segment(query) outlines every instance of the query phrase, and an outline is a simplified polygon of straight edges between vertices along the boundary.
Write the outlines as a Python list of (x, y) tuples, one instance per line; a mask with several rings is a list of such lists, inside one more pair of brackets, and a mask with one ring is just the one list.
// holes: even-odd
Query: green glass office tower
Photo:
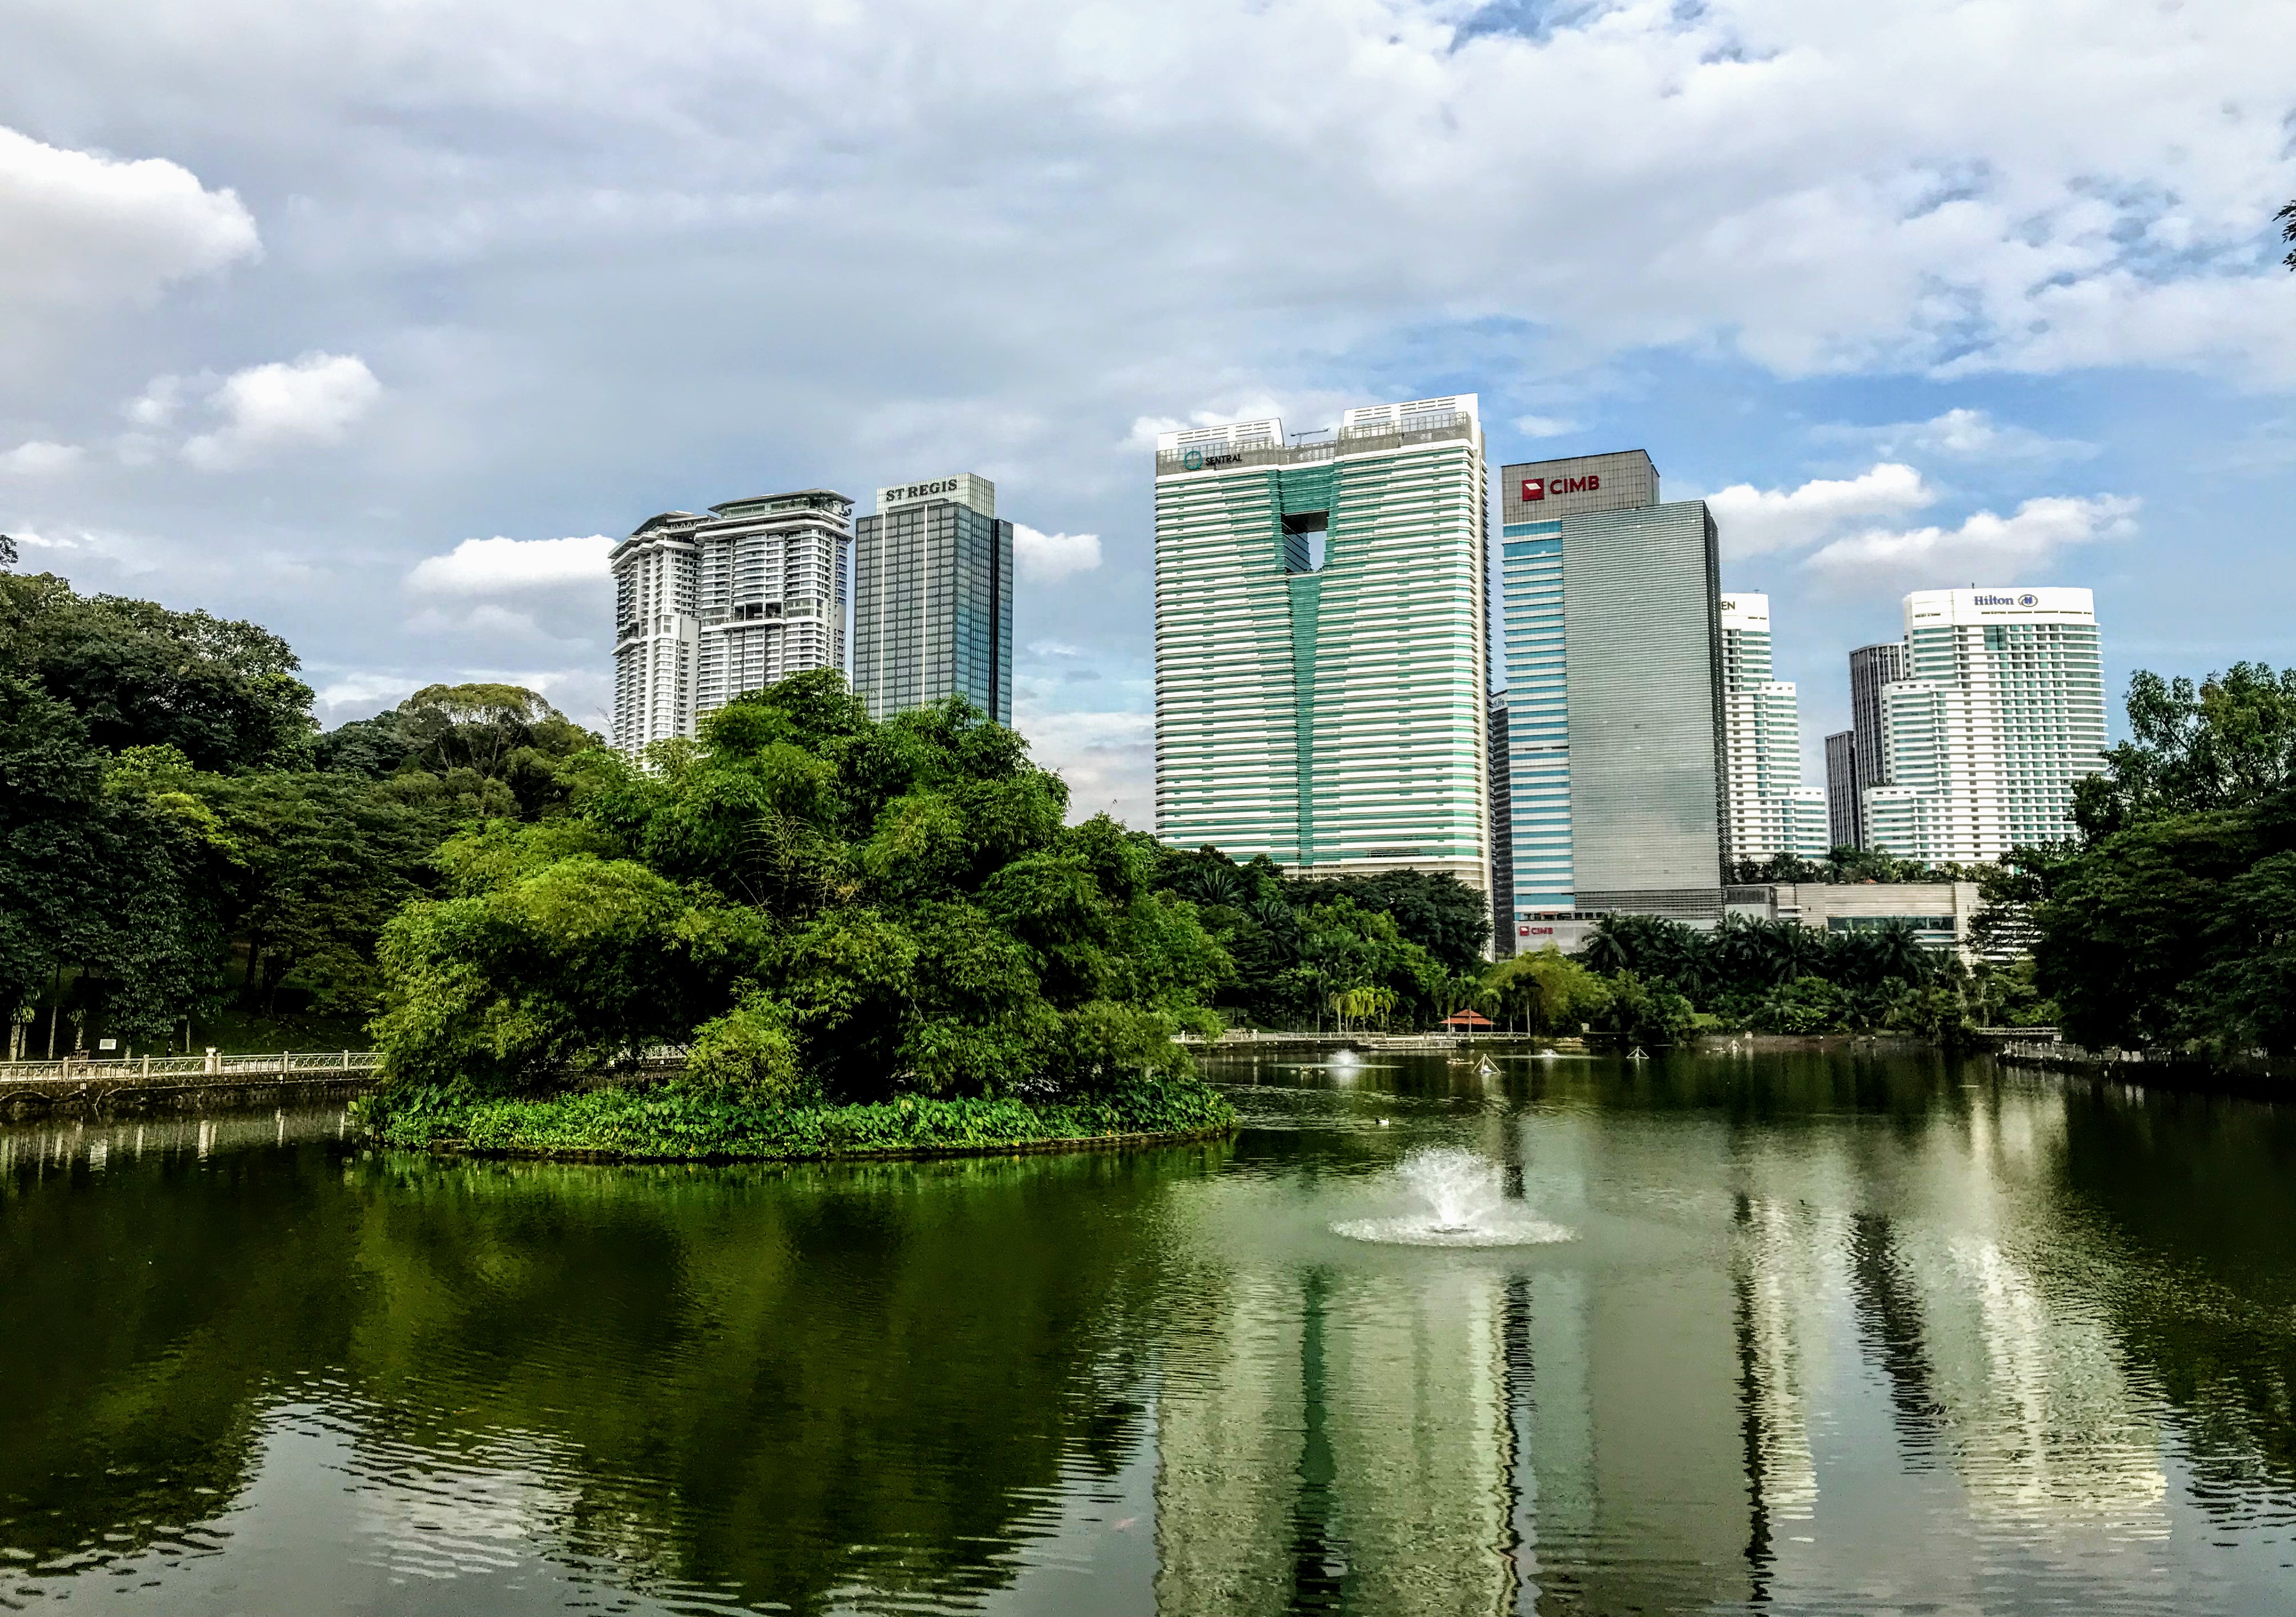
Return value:
[(1505, 599), (1513, 885), (1517, 944), (1560, 936), (1549, 923), (1558, 918), (1621, 911), (1717, 919), (1722, 911), (1726, 746), (1717, 529), (1703, 501), (1659, 503), (1658, 472), (1640, 450), (1506, 466), (1502, 473), (1502, 573)]
[(961, 694), (1000, 724), (1012, 723), (1013, 523), (996, 519), (994, 483), (968, 472), (886, 487), (878, 490), (877, 511), (857, 524), (853, 683), (873, 717), (880, 718)]
[(1485, 700), (1487, 476), (1477, 398), (1470, 395), (1349, 410), (1338, 430), (1288, 439), (1277, 419), (1167, 432), (1156, 456), (1157, 832), (1168, 844), (1216, 845), (1239, 859), (1262, 854), (1299, 873), (1323, 875), (1404, 868), (1448, 873), (1487, 891), (1488, 848)]

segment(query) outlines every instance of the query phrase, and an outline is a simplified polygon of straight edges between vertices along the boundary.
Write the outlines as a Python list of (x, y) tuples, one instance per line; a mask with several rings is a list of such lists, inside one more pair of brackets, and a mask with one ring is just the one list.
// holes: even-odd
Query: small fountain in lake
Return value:
[(1575, 1238), (1570, 1228), (1524, 1216), (1504, 1197), (1500, 1165), (1472, 1151), (1448, 1147), (1429, 1147), (1410, 1152), (1398, 1170), (1398, 1178), (1423, 1202), (1424, 1210), (1392, 1218), (1338, 1222), (1332, 1227), (1336, 1234), (1359, 1241), (1433, 1246), (1484, 1247), (1552, 1244)]

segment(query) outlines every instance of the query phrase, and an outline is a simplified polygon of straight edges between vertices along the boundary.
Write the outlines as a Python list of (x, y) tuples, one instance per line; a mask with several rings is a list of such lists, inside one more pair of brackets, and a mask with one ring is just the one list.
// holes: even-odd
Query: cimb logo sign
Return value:
[(1581, 476), (1545, 479), (1523, 479), (1521, 485), (1521, 500), (1525, 503), (1542, 502), (1550, 492), (1558, 497), (1567, 494), (1598, 491), (1601, 487), (1599, 473)]

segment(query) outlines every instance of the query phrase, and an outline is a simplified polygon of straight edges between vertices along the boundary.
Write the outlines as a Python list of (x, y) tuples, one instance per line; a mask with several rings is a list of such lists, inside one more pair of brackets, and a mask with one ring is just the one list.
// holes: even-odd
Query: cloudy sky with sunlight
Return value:
[(1725, 587), (1772, 594), (1782, 676), (1801, 681), (1807, 744), (1846, 720), (1845, 650), (1895, 633), (1904, 589), (1976, 582), (2095, 587), (2115, 688), (2136, 666), (2196, 674), (2246, 656), (2296, 663), (2285, 544), (2296, 497), (2296, 291), (2271, 216), (2296, 187), (2296, 5), (2253, 0), (1739, 0), (1418, 5), (1387, 0), (1038, 4), (391, 4), (0, 0), (0, 519), (31, 570), (266, 622), (296, 644), (329, 722), (366, 715), (435, 679), (514, 678), (603, 729), (612, 633), (604, 554), (647, 514), (782, 488), (980, 472), (1023, 530), (1016, 718), (1078, 800), (1148, 823), (1152, 687), (1149, 441), (1159, 426), (1276, 409), (1294, 430), (1331, 424), (1347, 405), (1476, 390), (1500, 461), (1644, 446), (1673, 497), (1709, 496), (1723, 529)]

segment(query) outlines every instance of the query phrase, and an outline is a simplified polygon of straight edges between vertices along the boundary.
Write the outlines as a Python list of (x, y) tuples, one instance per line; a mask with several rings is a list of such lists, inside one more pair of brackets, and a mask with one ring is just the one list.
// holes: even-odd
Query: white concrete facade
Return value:
[(1905, 597), (1905, 677), (1881, 689), (1888, 784), (1866, 789), (1863, 805), (1870, 845), (1899, 857), (1935, 862), (1996, 861), (2016, 846), (2070, 838), (2073, 782), (2101, 768), (2107, 728), (2100, 644), (2091, 591), (2079, 587), (2011, 587), (1917, 592)]
[(677, 510), (652, 518), (614, 549), (611, 560), (617, 600), (615, 746), (635, 756), (656, 740), (693, 736), (698, 718), (741, 695), (799, 673), (846, 667), (847, 582), (852, 542), (851, 500), (832, 490), (809, 489), (720, 504), (701, 515)]
[(1764, 859), (1784, 852), (1815, 860), (1825, 857), (1829, 842), (1825, 792), (1804, 783), (1797, 685), (1774, 678), (1772, 628), (1768, 599), (1764, 594), (1726, 592), (1720, 602), (1725, 745), (1725, 850), (1728, 859)]

